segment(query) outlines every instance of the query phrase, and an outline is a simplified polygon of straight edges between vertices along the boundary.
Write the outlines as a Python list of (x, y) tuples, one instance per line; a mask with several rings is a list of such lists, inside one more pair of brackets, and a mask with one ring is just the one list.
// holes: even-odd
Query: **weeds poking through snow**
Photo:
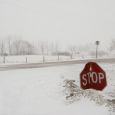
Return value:
[(78, 101), (84, 97), (84, 98), (88, 98), (90, 100), (95, 102), (96, 104), (101, 105), (106, 105), (106, 107), (108, 107), (111, 112), (114, 113), (115, 111), (115, 100), (110, 100), (103, 98), (105, 97), (101, 95), (96, 91), (91, 89), (83, 90), (78, 86), (76, 85), (76, 81), (74, 80), (70, 80), (66, 79), (65, 81), (64, 79), (64, 87), (63, 85), (64, 89), (64, 94), (66, 97), (66, 102), (70, 104), (71, 103)]

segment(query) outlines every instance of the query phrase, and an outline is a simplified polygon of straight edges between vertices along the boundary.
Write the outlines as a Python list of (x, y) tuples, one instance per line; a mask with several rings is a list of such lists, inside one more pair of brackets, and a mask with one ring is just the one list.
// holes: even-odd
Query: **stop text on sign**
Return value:
[(107, 86), (106, 75), (105, 71), (95, 62), (88, 62), (85, 66), (81, 73), (80, 74), (80, 84), (82, 89), (90, 89), (101, 90), (101, 91)]
[(99, 84), (97, 83), (101, 84), (103, 79), (104, 79), (104, 74), (100, 72), (99, 73), (93, 72), (89, 72), (87, 73), (82, 75), (82, 81), (83, 79), (82, 85), (85, 86), (88, 84), (92, 83), (97, 84)]

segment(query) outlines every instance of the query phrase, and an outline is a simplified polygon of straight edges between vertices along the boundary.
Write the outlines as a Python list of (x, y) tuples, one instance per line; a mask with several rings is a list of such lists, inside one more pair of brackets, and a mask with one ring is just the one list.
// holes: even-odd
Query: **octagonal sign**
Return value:
[(88, 62), (85, 66), (83, 70), (80, 74), (80, 84), (82, 89), (89, 89), (102, 90), (106, 87), (107, 83), (106, 78), (106, 73), (105, 72), (97, 63), (93, 62)]

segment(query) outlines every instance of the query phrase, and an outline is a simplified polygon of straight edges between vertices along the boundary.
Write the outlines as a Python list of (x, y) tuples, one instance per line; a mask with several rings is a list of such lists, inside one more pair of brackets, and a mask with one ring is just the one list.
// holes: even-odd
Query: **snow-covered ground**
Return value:
[[(82, 70), (84, 66), (83, 64), (78, 64), (74, 65), (70, 65), (54, 67), (41, 68), (35, 69), (18, 70), (4, 71), (0, 71), (0, 115), (110, 115), (109, 108), (104, 105), (98, 105), (93, 101), (91, 101), (87, 98), (83, 98), (83, 96), (80, 100), (73, 103), (69, 104), (66, 103), (65, 95), (63, 93), (63, 81), (66, 79), (75, 79), (78, 86), (80, 86), (79, 79), (79, 75)], [(115, 97), (115, 79), (114, 74), (115, 76), (115, 64), (100, 64), (106, 72), (107, 76), (108, 86), (101, 92), (98, 93), (102, 95), (104, 95), (106, 99), (107, 98), (111, 98)]]

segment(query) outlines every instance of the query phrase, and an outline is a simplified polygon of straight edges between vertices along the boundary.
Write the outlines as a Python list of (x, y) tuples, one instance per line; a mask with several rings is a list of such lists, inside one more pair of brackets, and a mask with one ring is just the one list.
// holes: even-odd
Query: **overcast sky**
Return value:
[(17, 35), (21, 36), (25, 39), (27, 39), (31, 41), (39, 40), (48, 40), (52, 41), (53, 40), (57, 40), (65, 44), (82, 44), (93, 43), (97, 40), (101, 41), (101, 45), (102, 47), (107, 46), (111, 39), (115, 39), (115, 0), (0, 0), (0, 38), (2, 38), (9, 35)]

